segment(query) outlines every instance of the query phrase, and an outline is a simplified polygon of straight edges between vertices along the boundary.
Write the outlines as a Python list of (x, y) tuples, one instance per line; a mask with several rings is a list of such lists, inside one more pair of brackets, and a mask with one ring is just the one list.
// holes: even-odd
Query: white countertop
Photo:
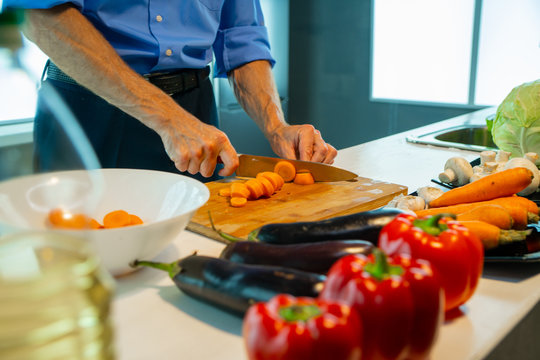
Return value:
[[(117, 280), (117, 293), (113, 305), (113, 313), (118, 359), (124, 360), (151, 359), (211, 359), (234, 360), (246, 359), (241, 333), (242, 319), (188, 297), (178, 290), (166, 273), (153, 269), (143, 269)], [(533, 265), (525, 268), (510, 263), (503, 266), (488, 265), (474, 295), (462, 308), (463, 315), (444, 324), (432, 354), (431, 360), (484, 359), (540, 301), (540, 266)], [(478, 153), (406, 143), (405, 138), (407, 134), (458, 124), (468, 121), (479, 121), (494, 110), (488, 109), (442, 122), (345, 149), (341, 149), (334, 165), (356, 172), (361, 176), (407, 185), (410, 193), (420, 186), (433, 185), (429, 180), (438, 174), (448, 158), (457, 155), (463, 156), (470, 161), (478, 157)], [(196, 250), (200, 254), (218, 256), (224, 245), (185, 230), (156, 260), (171, 262)]]

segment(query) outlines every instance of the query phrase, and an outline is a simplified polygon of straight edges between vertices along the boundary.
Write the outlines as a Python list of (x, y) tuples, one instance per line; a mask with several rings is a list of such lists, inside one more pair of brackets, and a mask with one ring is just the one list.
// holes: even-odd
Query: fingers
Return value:
[(299, 159), (306, 161), (316, 161), (312, 160), (313, 156), (315, 136), (315, 129), (310, 125), (304, 125), (299, 128), (299, 132), (298, 150)]
[(324, 141), (319, 131), (310, 125), (304, 125), (299, 132), (298, 152), (300, 156), (300, 160), (303, 160), (331, 164), (337, 155), (337, 150), (331, 145)]
[(217, 173), (221, 176), (230, 176), (235, 172), (238, 167), (239, 163), (238, 156), (235, 150), (229, 141), (222, 149), (222, 150), (219, 154), (220, 158), (224, 165), (224, 167)]

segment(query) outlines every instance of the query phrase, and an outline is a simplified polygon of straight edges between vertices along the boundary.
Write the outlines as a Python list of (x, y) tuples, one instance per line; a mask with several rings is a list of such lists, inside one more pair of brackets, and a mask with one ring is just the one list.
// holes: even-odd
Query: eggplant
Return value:
[(326, 277), (323, 275), (277, 266), (240, 264), (224, 259), (198, 255), (192, 255), (171, 263), (162, 263), (135, 260), (131, 266), (144, 266), (151, 267), (166, 271), (179, 289), (186, 294), (190, 296), (221, 308), (234, 314), (242, 316), (253, 303), (267, 301), (277, 294), (286, 293), (297, 296), (317, 297), (323, 286)]
[(230, 243), (224, 248), (220, 255), (220, 258), (229, 260), (237, 263), (282, 266), (310, 272), (321, 273), (327, 273), (331, 266), (339, 259), (344, 256), (351, 254), (370, 254), (374, 246), (370, 242), (362, 240), (341, 240), (333, 241), (327, 241), (308, 243), (280, 245), (249, 241), (242, 241)]
[(377, 246), (379, 233), (381, 229), (398, 215), (405, 211), (395, 208), (381, 208), (373, 210), (318, 221), (285, 223), (275, 223), (267, 224), (253, 231), (248, 235), (248, 239), (271, 244), (293, 244), (334, 240), (359, 239), (366, 240)]

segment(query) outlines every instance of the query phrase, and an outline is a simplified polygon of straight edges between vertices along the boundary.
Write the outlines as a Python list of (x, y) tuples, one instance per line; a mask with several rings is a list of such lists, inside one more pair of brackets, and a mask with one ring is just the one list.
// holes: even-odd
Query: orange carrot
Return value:
[(282, 178), (276, 173), (268, 171), (264, 172), (261, 172), (256, 175), (256, 179), (263, 177), (270, 181), (277, 192), (282, 186), (284, 182)]
[(513, 224), (513, 219), (509, 212), (506, 209), (499, 205), (481, 205), (470, 210), (464, 212), (457, 215), (456, 219), (459, 221), (469, 221), (473, 220), (478, 221), (482, 221), (496, 226), (502, 229), (508, 229), (512, 228)]
[(484, 201), (515, 194), (527, 187), (531, 183), (533, 176), (532, 172), (528, 169), (520, 167), (505, 170), (491, 174), (463, 186), (452, 189), (444, 193), (439, 197), (431, 201), (429, 207), (437, 207), (448, 206), (457, 204)]
[(103, 225), (105, 229), (112, 228), (116, 228), (125, 226), (129, 225), (131, 221), (130, 216), (126, 211), (122, 210), (116, 210), (108, 213), (104, 216), (103, 221)]
[(93, 218), (91, 218), (90, 221), (90, 228), (93, 229), (102, 229), (103, 227), (98, 221)]
[(539, 213), (539, 208), (537, 204), (533, 201), (524, 197), (516, 195), (515, 196), (496, 198), (498, 199), (493, 199), (492, 201), (496, 203), (519, 203), (523, 206), (527, 208), (528, 212), (538, 215)]
[(233, 197), (243, 197), (247, 199), (250, 195), (250, 191), (247, 186), (243, 183), (239, 182), (235, 182), (231, 184), (230, 189), (230, 196)]
[(129, 214), (130, 220), (130, 224), (128, 225), (139, 225), (143, 224), (143, 222), (141, 218), (136, 215), (132, 214)]
[[(500, 200), (506, 198), (499, 198), (491, 200), (471, 203), (458, 204), (444, 207), (432, 208), (421, 210), (415, 212), (417, 216), (421, 217), (443, 213), (460, 214), (480, 206), (487, 205), (499, 205), (509, 212), (513, 219), (513, 228), (524, 228), (528, 223), (537, 222), (538, 220), (538, 216), (528, 212), (526, 207), (524, 207), (521, 201)], [(516, 199), (517, 197), (508, 197), (505, 199)]]
[(307, 170), (299, 170), (296, 175), (294, 179), (294, 183), (300, 185), (310, 185), (315, 183), (314, 179), (311, 173)]
[(90, 218), (82, 214), (72, 213), (63, 210), (59, 208), (53, 209), (49, 212), (48, 217), (49, 223), (54, 227), (68, 229), (89, 229), (91, 226), (91, 222)]
[(293, 164), (287, 161), (284, 160), (282, 161), (277, 162), (274, 168), (274, 172), (278, 174), (282, 177), (285, 182), (290, 182), (294, 180), (296, 173), (296, 169)]
[(243, 197), (234, 197), (234, 196), (230, 198), (230, 202), (231, 206), (236, 207), (240, 207), (245, 206), (247, 202), (247, 198)]
[(264, 191), (262, 184), (256, 179), (251, 179), (247, 181), (246, 180), (245, 186), (249, 189), (250, 193), (249, 199), (257, 199), (263, 195)]
[(271, 197), (275, 190), (275, 189), (271, 182), (265, 177), (259, 177), (259, 178), (255, 180), (258, 181), (262, 184), (263, 190), (263, 195), (267, 197)]
[(532, 230), (519, 231), (517, 230), (502, 230), (497, 226), (481, 221), (458, 221), (472, 233), (476, 235), (481, 241), (485, 249), (489, 249), (494, 248), (500, 245), (506, 244), (517, 241), (523, 241)]
[(231, 196), (231, 192), (230, 185), (229, 187), (221, 188), (218, 193), (221, 196), (225, 197), (229, 197)]

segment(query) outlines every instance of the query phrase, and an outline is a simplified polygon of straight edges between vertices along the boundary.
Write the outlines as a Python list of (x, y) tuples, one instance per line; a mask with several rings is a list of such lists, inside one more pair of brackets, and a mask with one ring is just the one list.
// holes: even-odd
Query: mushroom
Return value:
[(391, 200), (387, 205), (388, 207), (392, 207), (404, 210), (416, 211), (425, 209), (426, 204), (423, 198), (418, 196), (410, 195), (403, 196), (405, 195), (399, 195)]
[[(496, 152), (491, 150), (485, 150), (487, 151), (482, 151), (480, 154), (480, 165), (474, 166), (473, 169), (473, 173), (475, 174), (484, 172), (484, 167), (486, 163), (496, 161)], [(477, 176), (476, 179), (478, 178)]]
[(456, 185), (464, 185), (468, 183), (470, 178), (473, 174), (472, 166), (470, 164), (465, 158), (461, 157), (453, 157), (448, 159), (444, 167), (444, 172), (439, 174), (439, 180), (444, 183), (450, 183)]
[(530, 184), (524, 189), (518, 193), (518, 195), (525, 196), (532, 194), (537, 191), (540, 184), (540, 173), (537, 167), (534, 162), (538, 155), (534, 153), (527, 153), (525, 158), (514, 158), (510, 160), (505, 164), (504, 168), (507, 169), (518, 167), (524, 167), (530, 170), (533, 174), (533, 178)]
[(484, 164), (479, 171), (476, 171), (471, 177), (469, 182), (473, 182), (483, 177), (498, 171), (500, 165), (497, 162), (493, 161), (489, 161)]
[(444, 191), (441, 189), (433, 187), (427, 186), (423, 187), (417, 188), (417, 192), (418, 196), (424, 199), (425, 203), (429, 205), (430, 202), (435, 199), (442, 195)]

